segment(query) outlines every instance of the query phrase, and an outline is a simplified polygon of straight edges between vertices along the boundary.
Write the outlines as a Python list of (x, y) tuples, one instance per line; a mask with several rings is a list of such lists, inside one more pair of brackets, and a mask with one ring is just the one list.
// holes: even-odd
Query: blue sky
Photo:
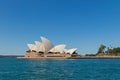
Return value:
[(67, 45), (67, 48), (71, 48), (76, 47), (78, 48), (78, 53), (83, 54), (87, 54), (96, 53), (98, 48), (100, 44), (103, 44), (107, 46), (111, 46), (116, 47), (120, 46), (120, 4), (119, 6), (120, 2), (119, 0), (1, 0), (0, 3), (0, 54), (5, 54), (3, 55), (12, 54), (25, 54), (25, 51), (28, 50), (26, 43), (34, 43), (35, 40), (40, 40), (40, 36), (43, 36), (47, 38), (52, 41), (54, 45), (60, 44), (64, 44), (63, 43)]

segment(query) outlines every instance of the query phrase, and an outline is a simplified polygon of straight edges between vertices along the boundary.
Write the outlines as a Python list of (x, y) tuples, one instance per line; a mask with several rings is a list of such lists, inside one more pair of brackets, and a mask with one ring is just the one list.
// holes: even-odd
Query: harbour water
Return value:
[(8, 58), (0, 58), (0, 80), (120, 80), (120, 59), (55, 59), (57, 60), (53, 59), (54, 60), (50, 59), (51, 60), (45, 59), (26, 59)]

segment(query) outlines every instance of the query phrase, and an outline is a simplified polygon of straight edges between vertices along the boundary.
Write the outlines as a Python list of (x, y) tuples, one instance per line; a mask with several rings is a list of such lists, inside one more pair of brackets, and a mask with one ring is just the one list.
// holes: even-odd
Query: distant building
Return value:
[(77, 48), (69, 49), (65, 49), (66, 45), (64, 44), (62, 44), (55, 46), (51, 43), (52, 42), (47, 39), (48, 38), (43, 37), (40, 37), (42, 41), (43, 42), (35, 41), (35, 44), (27, 44), (29, 49), (26, 54), (25, 57), (26, 58), (37, 58), (52, 57), (70, 57), (74, 54), (76, 54)]

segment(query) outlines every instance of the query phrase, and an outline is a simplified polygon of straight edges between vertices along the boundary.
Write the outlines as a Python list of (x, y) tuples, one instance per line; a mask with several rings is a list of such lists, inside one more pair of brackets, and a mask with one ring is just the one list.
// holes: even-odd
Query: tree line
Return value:
[(112, 48), (113, 47), (106, 47), (105, 45), (101, 44), (98, 49), (98, 51), (96, 55), (112, 55), (116, 56), (120, 55), (120, 47), (116, 47)]

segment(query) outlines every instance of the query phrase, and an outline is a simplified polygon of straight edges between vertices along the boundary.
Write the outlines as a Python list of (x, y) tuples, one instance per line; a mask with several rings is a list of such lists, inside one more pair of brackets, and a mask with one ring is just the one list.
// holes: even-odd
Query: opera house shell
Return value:
[(25, 58), (50, 58), (53, 57), (51, 58), (56, 57), (58, 58), (61, 57), (67, 58), (70, 57), (74, 54), (76, 54), (77, 48), (69, 49), (65, 49), (66, 45), (64, 44), (62, 44), (55, 46), (51, 43), (51, 41), (44, 37), (39, 37), (41, 38), (41, 42), (39, 41), (35, 41), (35, 43), (33, 44), (27, 44), (27, 45), (29, 49), (30, 50), (26, 51), (28, 53), (25, 54)]

